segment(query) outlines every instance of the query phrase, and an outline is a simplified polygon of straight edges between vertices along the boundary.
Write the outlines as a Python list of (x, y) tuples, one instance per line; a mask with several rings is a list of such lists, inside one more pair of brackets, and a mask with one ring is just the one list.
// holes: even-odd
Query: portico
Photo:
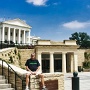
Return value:
[(28, 35), (30, 37), (31, 26), (28, 25), (23, 21), (19, 19), (13, 19), (15, 20), (10, 20), (1, 22), (0, 25), (0, 41), (11, 41), (18, 44), (30, 44), (30, 40), (27, 40)]
[(64, 73), (69, 72), (78, 71), (78, 60), (77, 47), (79, 46), (75, 45), (50, 45), (50, 42), (49, 44), (48, 42), (49, 45), (40, 45), (40, 43), (39, 41), (39, 45), (36, 46), (36, 55), (38, 56), (36, 56), (39, 61), (41, 65), (41, 72), (47, 73), (62, 72)]

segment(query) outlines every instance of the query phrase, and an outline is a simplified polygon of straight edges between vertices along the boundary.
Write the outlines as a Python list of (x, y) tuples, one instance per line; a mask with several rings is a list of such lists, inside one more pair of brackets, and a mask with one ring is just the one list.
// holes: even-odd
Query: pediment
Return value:
[(25, 21), (18, 19), (12, 19), (14, 20), (9, 20), (2, 22), (4, 23), (14, 25), (25, 27), (30, 28), (32, 27), (27, 24), (26, 23)]

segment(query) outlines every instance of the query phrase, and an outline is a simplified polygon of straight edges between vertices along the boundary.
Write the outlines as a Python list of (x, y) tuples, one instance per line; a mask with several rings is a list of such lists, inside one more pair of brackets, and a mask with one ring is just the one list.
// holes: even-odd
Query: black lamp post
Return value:
[(78, 74), (77, 72), (73, 72), (72, 83), (72, 90), (79, 90), (79, 78), (78, 76), (77, 78)]

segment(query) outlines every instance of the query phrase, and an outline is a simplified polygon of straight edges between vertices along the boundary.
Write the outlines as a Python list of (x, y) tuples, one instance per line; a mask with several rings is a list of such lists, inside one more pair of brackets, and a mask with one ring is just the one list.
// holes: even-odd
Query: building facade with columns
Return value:
[(11, 41), (18, 44), (29, 44), (30, 46), (30, 38), (26, 38), (29, 36), (30, 36), (31, 28), (31, 26), (27, 25), (26, 22), (22, 21), (24, 20), (16, 19), (12, 19), (14, 20), (9, 20), (1, 22), (0, 23), (0, 41)]
[(36, 45), (37, 40), (40, 40), (41, 38), (37, 36), (28, 36), (27, 39), (30, 39), (31, 45)]
[[(48, 73), (61, 72), (65, 72), (63, 73), (69, 72), (78, 71), (78, 66), (82, 66), (82, 63), (84, 60), (84, 52), (81, 51), (81, 53), (79, 49), (78, 51), (79, 46), (77, 45), (75, 40), (65, 40), (62, 42), (55, 42), (48, 40), (39, 40), (38, 39), (37, 44), (35, 47), (36, 58), (38, 59), (41, 65), (41, 71), (44, 73)], [(82, 58), (80, 60), (82, 60), (82, 62), (80, 62), (79, 61), (80, 55)]]

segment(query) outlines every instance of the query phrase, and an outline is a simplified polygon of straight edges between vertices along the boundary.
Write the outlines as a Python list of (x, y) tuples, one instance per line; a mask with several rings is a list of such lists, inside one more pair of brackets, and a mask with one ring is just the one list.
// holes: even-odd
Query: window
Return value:
[(7, 32), (5, 32), (5, 35), (7, 35)]
[(12, 33), (11, 31), (11, 35), (12, 37)]
[(22, 33), (21, 36), (22, 38)]
[(17, 38), (17, 34), (16, 32), (16, 36)]

